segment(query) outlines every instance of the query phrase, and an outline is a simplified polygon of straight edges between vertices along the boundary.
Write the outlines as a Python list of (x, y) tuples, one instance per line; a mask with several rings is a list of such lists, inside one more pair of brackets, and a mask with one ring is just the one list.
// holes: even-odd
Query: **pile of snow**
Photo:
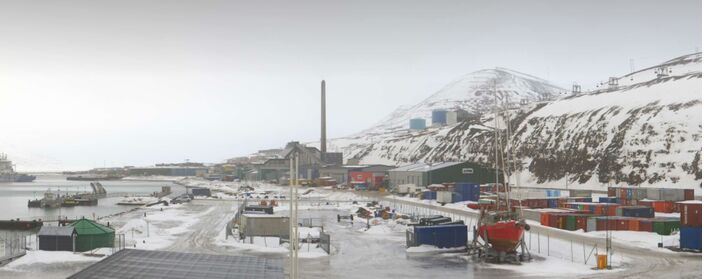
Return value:
[(79, 262), (95, 262), (100, 260), (105, 257), (102, 257), (85, 255), (81, 253), (75, 253), (67, 251), (53, 251), (29, 250), (25, 255), (5, 265), (0, 269), (16, 271), (23, 271), (35, 269), (37, 264), (53, 264)]

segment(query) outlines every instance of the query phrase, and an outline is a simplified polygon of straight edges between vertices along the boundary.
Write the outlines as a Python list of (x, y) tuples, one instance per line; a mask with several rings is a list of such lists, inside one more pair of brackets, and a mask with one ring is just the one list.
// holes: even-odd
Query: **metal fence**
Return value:
[(330, 235), (324, 232), (320, 232), (320, 242), (319, 244), (322, 249), (327, 253), (330, 254), (331, 240), (331, 239)]

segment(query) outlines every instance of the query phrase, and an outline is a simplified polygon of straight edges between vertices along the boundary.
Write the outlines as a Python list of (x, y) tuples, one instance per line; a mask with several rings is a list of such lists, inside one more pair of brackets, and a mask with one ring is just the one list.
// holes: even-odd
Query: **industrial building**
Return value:
[[(487, 183), (494, 183), (496, 179), (496, 174), (494, 169), (485, 167), (479, 164), (470, 162), (441, 162), (439, 163), (416, 163), (389, 170), (388, 171), (390, 186), (395, 187), (405, 184), (414, 184), (418, 186), (427, 186), (431, 184), (451, 183), (462, 182), (470, 182), (482, 184)], [(499, 183), (503, 183), (503, 175), (499, 174)]]
[(73, 251), (73, 238), (76, 233), (74, 228), (70, 226), (42, 226), (37, 235), (39, 243), (39, 250), (50, 251)]
[(71, 227), (75, 230), (75, 251), (81, 252), (103, 247), (113, 247), (115, 236), (115, 229), (105, 226), (93, 221), (83, 218), (69, 225)]
[(331, 177), (339, 184), (345, 185), (362, 184), (367, 184), (363, 187), (377, 188), (382, 186), (383, 181), (387, 180), (387, 171), (396, 167), (393, 166), (381, 165), (345, 165), (341, 166), (327, 166), (320, 169), (320, 177)]

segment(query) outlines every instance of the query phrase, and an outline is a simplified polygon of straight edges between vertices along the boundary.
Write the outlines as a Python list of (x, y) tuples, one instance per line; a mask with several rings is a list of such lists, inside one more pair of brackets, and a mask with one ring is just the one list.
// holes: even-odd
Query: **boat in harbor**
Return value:
[(15, 172), (14, 167), (15, 167), (12, 161), (8, 159), (6, 154), (0, 152), (0, 183), (7, 182), (31, 182), (35, 180), (36, 176), (32, 175)]

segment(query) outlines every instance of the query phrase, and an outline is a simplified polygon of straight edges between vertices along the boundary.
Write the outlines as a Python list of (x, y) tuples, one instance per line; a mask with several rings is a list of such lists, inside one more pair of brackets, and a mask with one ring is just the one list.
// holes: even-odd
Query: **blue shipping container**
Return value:
[(701, 251), (702, 247), (702, 227), (696, 227), (680, 226), (680, 249), (686, 249), (697, 250)]
[(475, 183), (468, 183), (464, 182), (462, 183), (456, 183), (455, 186), (454, 191), (460, 195), (460, 201), (478, 201), (480, 197), (481, 190), (480, 189), (480, 185)]
[(622, 206), (621, 211), (622, 216), (629, 217), (654, 218), (654, 208), (650, 207), (623, 207)]
[(548, 208), (557, 208), (558, 206), (558, 199), (556, 198), (550, 198), (552, 199), (548, 199)]
[(462, 247), (467, 245), (468, 237), (468, 230), (466, 225), (458, 225), (422, 226), (414, 226), (413, 240), (409, 242), (414, 246), (424, 245), (430, 245), (442, 248), (447, 248)]
[(599, 203), (620, 203), (618, 198), (616, 197), (599, 197)]
[(433, 191), (425, 191), (427, 192), (423, 192), (422, 197), (423, 200), (436, 200), (437, 198), (437, 192)]

